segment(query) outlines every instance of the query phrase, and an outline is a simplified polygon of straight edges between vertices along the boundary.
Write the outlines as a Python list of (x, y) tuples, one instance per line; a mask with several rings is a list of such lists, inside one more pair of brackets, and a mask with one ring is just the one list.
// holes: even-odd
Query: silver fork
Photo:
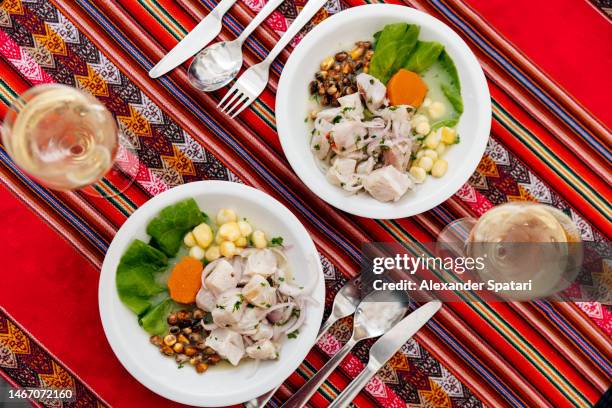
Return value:
[(269, 78), (269, 69), (271, 64), (292, 39), (328, 0), (309, 0), (297, 17), (263, 61), (253, 66), (244, 72), (238, 79), (230, 90), (226, 93), (217, 106), (220, 110), (233, 118), (239, 114), (247, 107), (262, 93), (266, 86)]
[[(360, 287), (359, 278), (358, 276), (345, 283), (341, 289), (337, 293), (334, 299), (331, 313), (327, 320), (322, 325), (318, 333), (317, 341), (324, 335), (335, 322), (354, 313), (360, 301)], [(246, 408), (263, 408), (280, 387), (279, 386), (255, 399), (248, 401), (245, 405)]]

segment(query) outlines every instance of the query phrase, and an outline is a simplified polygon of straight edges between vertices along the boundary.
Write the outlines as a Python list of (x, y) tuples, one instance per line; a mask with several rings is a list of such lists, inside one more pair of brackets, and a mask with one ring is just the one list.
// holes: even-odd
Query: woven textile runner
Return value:
[[(602, 242), (610, 238), (610, 131), (520, 53), (466, 5), (458, 0), (424, 2), (409, 0), (405, 4), (438, 16), (463, 36), (479, 58), (488, 78), (493, 102), (493, 124), (490, 142), (477, 171), (456, 195), (437, 208), (419, 216), (400, 220), (370, 220), (339, 213), (315, 197), (293, 174), (282, 154), (274, 123), (274, 94), (282, 65), (290, 53), (285, 50), (273, 67), (270, 84), (263, 95), (234, 122), (217, 113), (215, 106), (223, 93), (200, 94), (188, 85), (184, 68), (156, 82), (147, 78), (146, 71), (216, 5), (211, 1), (130, 0), (86, 1), (4, 0), (0, 6), (0, 112), (4, 113), (14, 97), (36, 83), (63, 83), (90, 91), (114, 113), (131, 148), (118, 158), (124, 165), (137, 166), (136, 182), (128, 190), (105, 201), (74, 193), (57, 193), (43, 188), (27, 179), (0, 149), (0, 180), (98, 268), (111, 239), (124, 220), (150, 197), (179, 184), (202, 179), (222, 179), (254, 185), (281, 200), (300, 218), (314, 237), (323, 260), (327, 287), (327, 307), (345, 280), (358, 272), (359, 244), (367, 241), (431, 242), (446, 223), (466, 215), (478, 216), (493, 206), (512, 200), (540, 201), (562, 209), (579, 225), (584, 241)], [(564, 304), (536, 302), (497, 304), (449, 304), (382, 369), (356, 400), (357, 405), (461, 407), (504, 406), (544, 407), (585, 406), (593, 404), (611, 383), (611, 309), (596, 303)], [(274, 404), (281, 402), (332, 355), (349, 335), (351, 321), (342, 321), (325, 336), (275, 397)], [(262, 59), (305, 2), (287, 0), (245, 44), (245, 61), (248, 66)], [(311, 401), (318, 406), (328, 402), (365, 366), (369, 343), (358, 346)], [(257, 0), (238, 1), (224, 21), (221, 39), (234, 38), (264, 2)], [(344, 8), (363, 4), (352, 0), (346, 3), (330, 0), (314, 20), (314, 24)], [(0, 367), (13, 383), (24, 387), (30, 384), (11, 372), (0, 358)], [(115, 193), (124, 180), (105, 180), (101, 189)], [(82, 384), (82, 406), (91, 406), (87, 399), (98, 398)], [(61, 364), (40, 347), (44, 359)], [(7, 316), (1, 317), (13, 327), (19, 326)], [(34, 345), (36, 341), (24, 331), (25, 338)], [(73, 382), (83, 384), (68, 372)]]

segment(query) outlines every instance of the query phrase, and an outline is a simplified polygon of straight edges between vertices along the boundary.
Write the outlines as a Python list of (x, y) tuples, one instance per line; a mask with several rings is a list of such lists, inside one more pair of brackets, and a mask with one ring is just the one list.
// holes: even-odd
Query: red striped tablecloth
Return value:
[[(311, 194), (292, 172), (282, 154), (274, 126), (274, 98), (279, 73), (290, 52), (286, 49), (273, 67), (270, 84), (260, 98), (235, 121), (218, 114), (215, 106), (223, 92), (202, 95), (188, 85), (184, 68), (158, 81), (149, 79), (145, 72), (215, 5), (211, 0), (55, 0), (4, 0), (0, 2), (0, 115), (4, 115), (14, 97), (29, 87), (41, 83), (62, 83), (83, 88), (97, 96), (116, 116), (136, 154), (119, 158), (137, 169), (136, 183), (107, 201), (78, 193), (59, 193), (42, 188), (23, 175), (0, 148), (0, 206), (4, 222), (0, 253), (5, 264), (0, 275), (0, 374), (17, 387), (51, 385), (73, 387), (78, 398), (64, 406), (174, 406), (141, 386), (121, 367), (104, 338), (97, 311), (97, 284), (100, 264), (116, 230), (134, 210), (152, 196), (178, 184), (203, 179), (220, 179), (246, 183), (269, 193), (287, 205), (309, 229), (324, 260), (328, 303), (347, 277), (357, 274), (361, 243), (372, 241), (432, 241), (443, 226), (458, 217), (480, 215), (491, 207), (512, 200), (532, 200), (551, 204), (565, 211), (579, 226), (585, 241), (605, 241), (610, 237), (610, 90), (612, 86), (612, 29), (605, 13), (606, 1), (560, 0), (553, 2), (462, 0), (406, 0), (400, 4), (421, 9), (443, 20), (462, 36), (477, 55), (487, 75), (493, 103), (493, 127), (486, 153), (473, 177), (456, 195), (432, 211), (407, 219), (380, 221), (350, 216), (333, 209)], [(450, 303), (391, 360), (355, 401), (358, 406), (411, 407), (591, 407), (611, 384), (611, 308), (595, 303), (533, 303)], [(343, 321), (321, 340), (271, 402), (275, 406), (305, 381), (348, 336), (351, 322)], [(303, 4), (305, 0), (287, 0), (245, 44), (245, 61), (249, 66), (263, 57)], [(367, 344), (356, 348), (313, 398), (312, 406), (325, 406), (363, 366), (367, 356)], [(229, 11), (220, 38), (233, 38), (262, 5), (263, 0), (241, 0)], [(315, 23), (341, 9), (362, 4), (361, 0), (330, 0), (315, 19)], [(125, 181), (117, 178), (105, 181), (101, 188), (110, 192)]]

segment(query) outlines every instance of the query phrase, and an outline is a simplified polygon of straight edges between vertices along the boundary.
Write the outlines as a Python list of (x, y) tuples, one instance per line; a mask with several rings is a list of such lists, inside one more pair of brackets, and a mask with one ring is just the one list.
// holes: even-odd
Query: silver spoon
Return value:
[(371, 338), (379, 337), (396, 325), (403, 317), (408, 309), (408, 298), (405, 292), (394, 291), (390, 292), (375, 291), (367, 295), (359, 305), (355, 313), (353, 332), (351, 337), (348, 341), (317, 373), (289, 399), (281, 406), (288, 408), (300, 408), (304, 406), (329, 375), (351, 351), (358, 342)]
[(284, 0), (269, 0), (252, 21), (248, 24), (239, 37), (232, 41), (224, 41), (213, 44), (201, 51), (195, 56), (188, 69), (188, 77), (191, 84), (198, 89), (207, 92), (217, 90), (228, 84), (239, 72), (243, 62), (242, 50), (242, 46), (244, 42), (250, 35)]
[[(349, 281), (339, 290), (334, 298), (331, 314), (328, 318), (322, 325), (318, 333), (317, 341), (324, 335), (335, 322), (354, 313), (359, 303), (360, 296), (359, 283), (359, 278), (355, 277)], [(269, 400), (276, 392), (281, 385), (268, 392), (244, 404), (246, 408), (264, 408)]]

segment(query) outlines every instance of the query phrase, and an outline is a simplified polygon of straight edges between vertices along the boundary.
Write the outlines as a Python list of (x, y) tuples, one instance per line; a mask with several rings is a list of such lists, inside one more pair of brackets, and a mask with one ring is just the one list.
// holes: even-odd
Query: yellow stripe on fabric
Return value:
[(611, 219), (611, 212), (609, 204), (601, 199), (599, 195), (574, 172), (562, 163), (557, 156), (551, 153), (549, 149), (544, 148), (541, 142), (529, 131), (525, 128), (519, 125), (517, 121), (511, 116), (495, 101), (493, 101), (493, 111), (494, 117), (516, 136), (540, 156), (546, 166), (554, 170), (564, 178), (574, 190), (579, 191), (591, 203), (595, 206), (604, 217)]
[(161, 7), (157, 2), (149, 0), (138, 0), (138, 3), (144, 8), (163, 26), (178, 40), (182, 39), (187, 33), (187, 30), (184, 28)]

